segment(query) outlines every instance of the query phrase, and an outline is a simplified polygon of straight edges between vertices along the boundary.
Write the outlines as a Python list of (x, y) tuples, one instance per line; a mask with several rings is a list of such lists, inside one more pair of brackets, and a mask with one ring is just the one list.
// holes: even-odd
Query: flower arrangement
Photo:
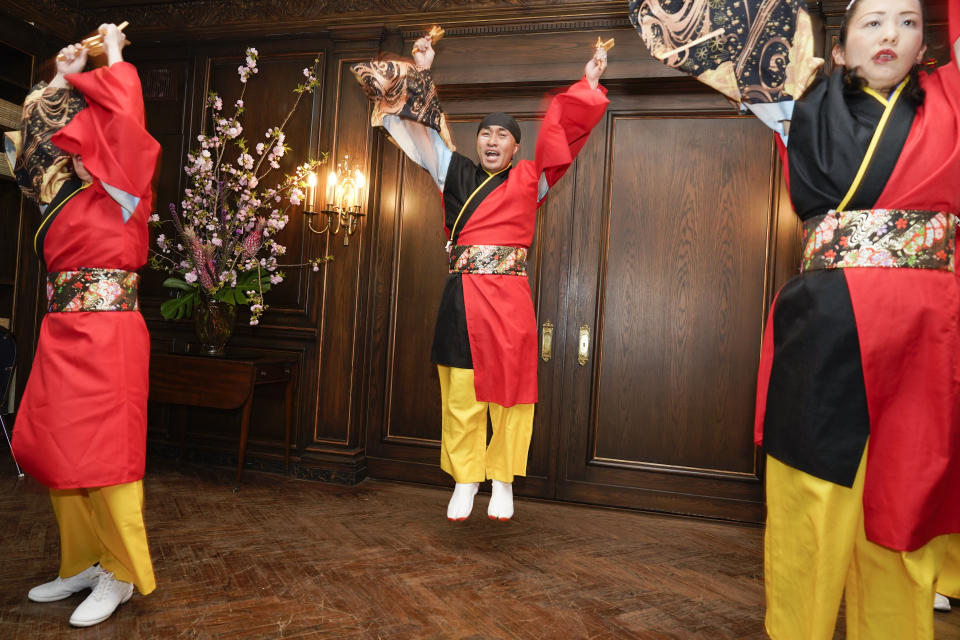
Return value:
[(311, 94), (320, 85), (316, 75), (318, 61), (302, 71), (307, 80), (295, 87), (296, 100), (281, 124), (266, 131), (264, 140), (251, 146), (243, 136), (241, 117), (245, 110), (243, 99), (249, 78), (258, 73), (256, 48), (247, 48), (245, 63), (237, 68), (242, 88), (231, 115), (224, 114), (222, 97), (211, 91), (205, 101), (203, 118), (211, 117), (212, 133), (198, 135), (199, 147), (189, 152), (184, 170), (189, 180), (179, 207), (169, 204), (170, 220), (162, 221), (157, 213), (151, 217), (151, 223), (162, 231), (164, 224), (173, 223), (172, 237), (159, 233), (151, 257), (151, 266), (171, 274), (162, 285), (175, 290), (177, 295), (161, 304), (161, 314), (166, 320), (191, 317), (202, 297), (234, 305), (249, 304), (251, 325), (256, 325), (265, 310), (264, 294), (285, 279), (279, 268), (312, 266), (314, 271), (332, 256), (314, 259), (302, 264), (282, 265), (277, 261), (287, 250), (274, 236), (287, 225), (289, 207), (299, 205), (304, 198), (309, 176), (327, 157), (297, 166), (293, 174), (278, 180), (272, 173), (280, 168), (279, 160), (290, 151), (283, 130), (304, 94)]

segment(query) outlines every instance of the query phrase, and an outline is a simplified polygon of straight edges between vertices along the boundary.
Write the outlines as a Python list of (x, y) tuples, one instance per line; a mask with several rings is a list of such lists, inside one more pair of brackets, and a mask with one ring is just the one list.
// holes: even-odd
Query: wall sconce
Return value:
[[(320, 234), (329, 232), (334, 236), (344, 230), (344, 246), (349, 245), (349, 237), (359, 229), (361, 219), (364, 215), (361, 211), (361, 204), (364, 199), (365, 177), (359, 169), (351, 169), (349, 163), (349, 155), (344, 155), (344, 162), (338, 165), (336, 171), (330, 172), (323, 197), (319, 194), (317, 174), (311, 172), (307, 179), (307, 192), (303, 214), (308, 216), (308, 227), (313, 233)], [(315, 228), (312, 222), (313, 216), (327, 215), (326, 225), (319, 229)]]

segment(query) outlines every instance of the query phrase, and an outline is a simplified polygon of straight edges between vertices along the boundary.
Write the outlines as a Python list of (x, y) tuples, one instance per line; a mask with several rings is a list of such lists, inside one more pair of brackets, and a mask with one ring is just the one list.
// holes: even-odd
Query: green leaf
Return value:
[(231, 287), (222, 287), (215, 295), (216, 299), (226, 303), (236, 305), (237, 303), (235, 293), (235, 289)]
[(198, 300), (199, 293), (194, 288), (192, 291), (167, 300), (161, 304), (160, 309), (162, 317), (166, 320), (177, 320), (191, 317)]
[(175, 277), (168, 277), (162, 284), (162, 286), (170, 288), (179, 289), (186, 291), (196, 291), (197, 288), (195, 284), (188, 283), (181, 278)]

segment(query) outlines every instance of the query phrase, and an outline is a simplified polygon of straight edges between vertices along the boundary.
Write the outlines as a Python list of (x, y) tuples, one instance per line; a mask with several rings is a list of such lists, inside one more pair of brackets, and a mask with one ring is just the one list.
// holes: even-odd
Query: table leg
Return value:
[(285, 391), (284, 407), (285, 413), (285, 473), (289, 473), (290, 442), (291, 438), (292, 408), (294, 380), (292, 374), (287, 383)]
[(165, 406), (166, 416), (169, 425), (170, 416), (179, 414), (179, 453), (178, 462), (181, 462), (184, 458), (187, 421), (182, 408), (180, 406), (173, 409)]
[(244, 404), (241, 425), (240, 439), (238, 453), (237, 483), (238, 487), (242, 479), (243, 467), (244, 461), (249, 429), (253, 398), (253, 388)]

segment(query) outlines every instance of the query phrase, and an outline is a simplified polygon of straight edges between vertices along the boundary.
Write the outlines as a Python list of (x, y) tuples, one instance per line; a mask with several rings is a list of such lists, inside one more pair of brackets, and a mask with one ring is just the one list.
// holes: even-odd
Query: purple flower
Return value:
[(264, 225), (265, 221), (262, 217), (258, 217), (255, 228), (242, 240), (242, 249), (244, 256), (251, 259), (255, 257), (261, 246)]

